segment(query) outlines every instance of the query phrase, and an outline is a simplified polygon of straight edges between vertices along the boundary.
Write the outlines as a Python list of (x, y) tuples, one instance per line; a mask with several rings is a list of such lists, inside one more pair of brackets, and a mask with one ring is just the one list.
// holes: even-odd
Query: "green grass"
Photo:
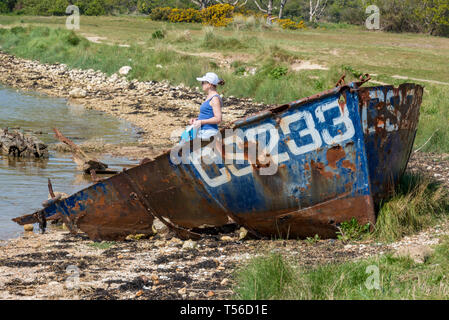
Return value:
[(375, 225), (370, 231), (369, 225), (359, 225), (355, 219), (340, 224), (337, 236), (339, 240), (346, 242), (364, 240), (372, 240), (386, 242), (391, 242), (399, 240), (406, 236), (415, 234), (427, 228), (447, 220), (449, 217), (449, 194), (445, 186), (431, 181), (429, 178), (419, 175), (407, 173), (402, 176), (396, 189), (391, 197), (381, 202)]
[[(445, 299), (449, 298), (449, 279), (446, 274), (449, 267), (449, 238), (442, 238), (442, 244), (437, 247), (435, 253), (423, 264), (417, 264), (407, 258), (396, 258), (389, 254), (367, 259), (342, 263), (332, 263), (313, 268), (299, 267), (279, 254), (268, 254), (254, 259), (236, 271), (234, 275), (236, 285), (233, 289), (237, 299)], [(357, 226), (353, 220), (341, 225), (341, 241), (369, 240), (387, 242), (398, 240), (407, 235), (414, 234), (438, 223), (447, 221), (449, 212), (449, 200), (447, 191), (444, 187), (418, 175), (406, 174), (401, 180), (393, 196), (382, 204), (374, 230), (370, 234), (365, 226)], [(379, 289), (365, 286), (366, 281), (372, 285), (372, 268), (379, 268)], [(305, 239), (310, 246), (319, 241), (318, 237)]]
[[(234, 275), (236, 285), (233, 289), (236, 299), (305, 299), (309, 300), (336, 299), (449, 299), (449, 278), (446, 273), (449, 268), (449, 241), (447, 237), (436, 249), (432, 256), (422, 264), (416, 264), (411, 258), (396, 258), (389, 254), (362, 260), (340, 263), (333, 263), (313, 268), (299, 267), (281, 256), (271, 254), (251, 260), (248, 264), (236, 271)], [(284, 281), (287, 274), (290, 281)], [(374, 286), (377, 280), (378, 286)]]
[(102, 241), (100, 242), (93, 242), (88, 244), (88, 246), (98, 249), (103, 250), (108, 249), (112, 247), (117, 243), (113, 241)]
[[(204, 27), (199, 24), (155, 22), (143, 17), (81, 17), (81, 30), (76, 33), (79, 43), (71, 42), (66, 37), (74, 37), (64, 29), (65, 17), (45, 17), (0, 15), (0, 24), (11, 27), (21, 27), (26, 29), (0, 30), (0, 44), (3, 50), (22, 57), (39, 60), (48, 63), (59, 62), (77, 68), (101, 70), (109, 74), (117, 72), (122, 65), (129, 65), (133, 68), (127, 77), (142, 80), (167, 80), (174, 84), (184, 83), (189, 86), (198, 86), (195, 77), (208, 71), (215, 71), (225, 79), (227, 84), (222, 90), (224, 94), (239, 97), (250, 97), (259, 102), (282, 104), (332, 88), (344, 70), (375, 74), (375, 80), (397, 85), (406, 82), (416, 82), (426, 86), (415, 147), (422, 146), (432, 135), (432, 140), (421, 150), (425, 152), (449, 152), (449, 131), (447, 127), (449, 119), (449, 86), (409, 80), (399, 80), (391, 77), (397, 75), (416, 78), (449, 82), (449, 39), (416, 34), (397, 34), (367, 31), (359, 27), (327, 24), (319, 28), (295, 31), (276, 28), (249, 28), (242, 31), (235, 27), (217, 28)], [(310, 70), (279, 72), (293, 63), (305, 60), (326, 66), (329, 70)], [(258, 71), (255, 75), (242, 76), (248, 70), (220, 67), (217, 56), (234, 61), (239, 60), (244, 67), (256, 67)], [(104, 44), (89, 43), (84, 39), (85, 35), (93, 35), (107, 38)], [(162, 39), (152, 39), (152, 33), (159, 31), (166, 36)], [(117, 44), (129, 44), (130, 48), (121, 47)]]
[(237, 278), (239, 285), (238, 294), (239, 298), (246, 300), (254, 299), (255, 300), (261, 300), (272, 299), (275, 297), (281, 296), (285, 287), (289, 285), (293, 279), (293, 271), (290, 265), (285, 261), (281, 255), (277, 254), (272, 254), (265, 257), (260, 257), (256, 258), (249, 263), (244, 270), (239, 271)]
[(401, 179), (400, 183), (394, 196), (381, 205), (373, 233), (368, 237), (382, 241), (393, 241), (401, 239), (402, 237), (416, 233), (443, 220), (448, 218), (449, 212), (449, 199), (446, 187), (432, 182), (427, 178), (417, 175), (405, 174)]

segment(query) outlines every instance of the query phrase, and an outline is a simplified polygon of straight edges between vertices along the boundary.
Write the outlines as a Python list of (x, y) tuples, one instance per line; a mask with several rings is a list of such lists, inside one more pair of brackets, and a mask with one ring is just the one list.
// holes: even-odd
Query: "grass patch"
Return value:
[(355, 218), (353, 218), (349, 221), (344, 222), (339, 226), (339, 230), (337, 233), (337, 238), (343, 242), (353, 240), (360, 240), (364, 238), (369, 232), (370, 228), (370, 224), (368, 223), (364, 225), (359, 225), (359, 224)]
[[(333, 263), (313, 268), (299, 268), (279, 254), (269, 254), (251, 260), (248, 264), (236, 271), (234, 275), (237, 285), (233, 288), (236, 299), (402, 299), (449, 299), (449, 277), (445, 274), (449, 267), (449, 238), (445, 237), (432, 256), (423, 264), (417, 264), (410, 258), (395, 258), (390, 254), (363, 260), (343, 263)], [(370, 239), (380, 241), (391, 241), (398, 240), (404, 236), (416, 233), (445, 219), (449, 211), (449, 200), (447, 190), (442, 186), (422, 176), (411, 174), (404, 174), (393, 196), (381, 206), (374, 232), (369, 233), (369, 225), (360, 226), (354, 219), (340, 225), (340, 240), (347, 241)], [(319, 241), (319, 237), (305, 239), (309, 245)]]
[(88, 244), (88, 246), (98, 249), (103, 250), (108, 249), (112, 247), (117, 243), (113, 241), (102, 241), (100, 242), (93, 242)]
[(447, 191), (445, 187), (432, 182), (427, 178), (417, 175), (406, 174), (402, 177), (394, 196), (381, 205), (374, 230), (370, 237), (377, 240), (384, 241), (394, 241), (400, 239), (405, 236), (413, 234), (435, 224), (448, 216), (449, 210), (449, 200)]
[(237, 293), (238, 299), (249, 300), (257, 300), (276, 299), (282, 297), (284, 288), (293, 281), (293, 271), (288, 263), (284, 260), (282, 256), (278, 254), (272, 254), (266, 257), (256, 258), (245, 268), (239, 271), (237, 275), (239, 286)]
[(205, 32), (204, 37), (201, 43), (201, 47), (206, 49), (221, 50), (221, 51), (226, 50), (239, 50), (248, 48), (248, 44), (244, 43), (238, 39), (233, 37), (223, 37), (216, 35), (212, 28), (206, 28)]
[[(433, 255), (423, 264), (415, 264), (411, 258), (396, 258), (390, 255), (384, 255), (368, 259), (341, 263), (333, 263), (313, 268), (295, 267), (293, 263), (278, 255), (269, 255), (251, 260), (248, 264), (237, 271), (234, 276), (237, 284), (233, 289), (236, 299), (305, 299), (309, 300), (338, 299), (449, 299), (449, 279), (447, 272), (449, 265), (449, 238), (444, 238), (442, 244), (438, 245)], [(289, 281), (281, 281), (288, 272)]]
[(449, 130), (447, 129), (449, 116), (449, 84), (444, 87), (428, 84), (424, 84), (425, 88), (423, 103), (421, 109), (420, 119), (417, 136), (416, 138), (415, 149), (425, 144), (430, 137), (429, 141), (420, 152), (426, 152), (449, 153)]
[(449, 195), (445, 187), (439, 183), (433, 182), (428, 178), (420, 175), (407, 173), (402, 176), (398, 185), (391, 198), (385, 200), (380, 206), (375, 226), (370, 233), (370, 224), (359, 225), (356, 219), (344, 222), (339, 225), (339, 230), (337, 234), (338, 239), (344, 242), (366, 240), (373, 240), (385, 242), (391, 242), (399, 240), (405, 236), (415, 234), (438, 223), (443, 221), (449, 217)]

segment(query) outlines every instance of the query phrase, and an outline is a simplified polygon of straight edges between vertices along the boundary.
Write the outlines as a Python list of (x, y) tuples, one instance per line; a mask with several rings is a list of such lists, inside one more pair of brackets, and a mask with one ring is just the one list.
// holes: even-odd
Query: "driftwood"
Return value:
[(101, 174), (112, 174), (118, 171), (108, 170), (108, 165), (99, 161), (93, 157), (89, 157), (81, 148), (72, 141), (63, 135), (57, 128), (52, 128), (55, 133), (55, 137), (60, 141), (70, 147), (73, 157), (74, 162), (77, 164), (80, 169), (86, 173), (90, 174), (92, 170), (96, 173)]
[(6, 155), (14, 157), (33, 158), (49, 158), (48, 150), (48, 146), (41, 141), (37, 138), (31, 135), (25, 134), (18, 130), (11, 130), (7, 129), (0, 130), (0, 154)]

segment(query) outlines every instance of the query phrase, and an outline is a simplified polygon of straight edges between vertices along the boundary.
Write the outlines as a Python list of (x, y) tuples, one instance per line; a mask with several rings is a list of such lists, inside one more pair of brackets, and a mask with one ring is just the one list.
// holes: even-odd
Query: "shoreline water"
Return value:
[[(66, 99), (46, 96), (37, 92), (29, 92), (17, 90), (0, 84), (0, 119), (1, 129), (8, 128), (13, 130), (19, 128), (24, 133), (35, 137), (48, 146), (48, 158), (37, 159), (12, 157), (0, 151), (0, 239), (6, 239), (18, 237), (24, 228), (10, 220), (15, 217), (34, 212), (41, 208), (42, 201), (47, 199), (48, 194), (47, 179), (51, 179), (55, 191), (72, 194), (89, 186), (92, 182), (91, 177), (78, 170), (67, 147), (58, 141), (54, 136), (53, 127), (62, 128), (64, 134), (82, 147), (85, 152), (92, 150), (100, 151), (105, 150), (109, 151), (115, 148), (115, 143), (132, 144), (136, 142), (138, 138), (135, 128), (126, 121), (100, 111), (88, 110), (81, 106), (68, 105)], [(123, 167), (129, 168), (139, 163), (129, 160), (125, 157), (113, 157), (99, 152), (94, 157), (108, 164), (111, 169), (121, 171)]]

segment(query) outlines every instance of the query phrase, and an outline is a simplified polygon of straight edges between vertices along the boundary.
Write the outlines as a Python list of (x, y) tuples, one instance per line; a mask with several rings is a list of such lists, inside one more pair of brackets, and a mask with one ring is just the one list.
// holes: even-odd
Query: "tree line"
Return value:
[(71, 4), (77, 5), (80, 9), (81, 14), (90, 15), (105, 15), (139, 13), (144, 14), (150, 14), (153, 9), (159, 7), (194, 8), (201, 9), (219, 3), (228, 3), (238, 8), (254, 12), (261, 12), (267, 15), (269, 19), (277, 17), (308, 21), (309, 25), (321, 22), (343, 23), (363, 25), (369, 15), (365, 9), (370, 5), (376, 5), (380, 11), (380, 26), (382, 30), (397, 32), (419, 32), (442, 36), (449, 36), (449, 0), (0, 0), (0, 13), (5, 13), (39, 15), (64, 15), (67, 6)]

